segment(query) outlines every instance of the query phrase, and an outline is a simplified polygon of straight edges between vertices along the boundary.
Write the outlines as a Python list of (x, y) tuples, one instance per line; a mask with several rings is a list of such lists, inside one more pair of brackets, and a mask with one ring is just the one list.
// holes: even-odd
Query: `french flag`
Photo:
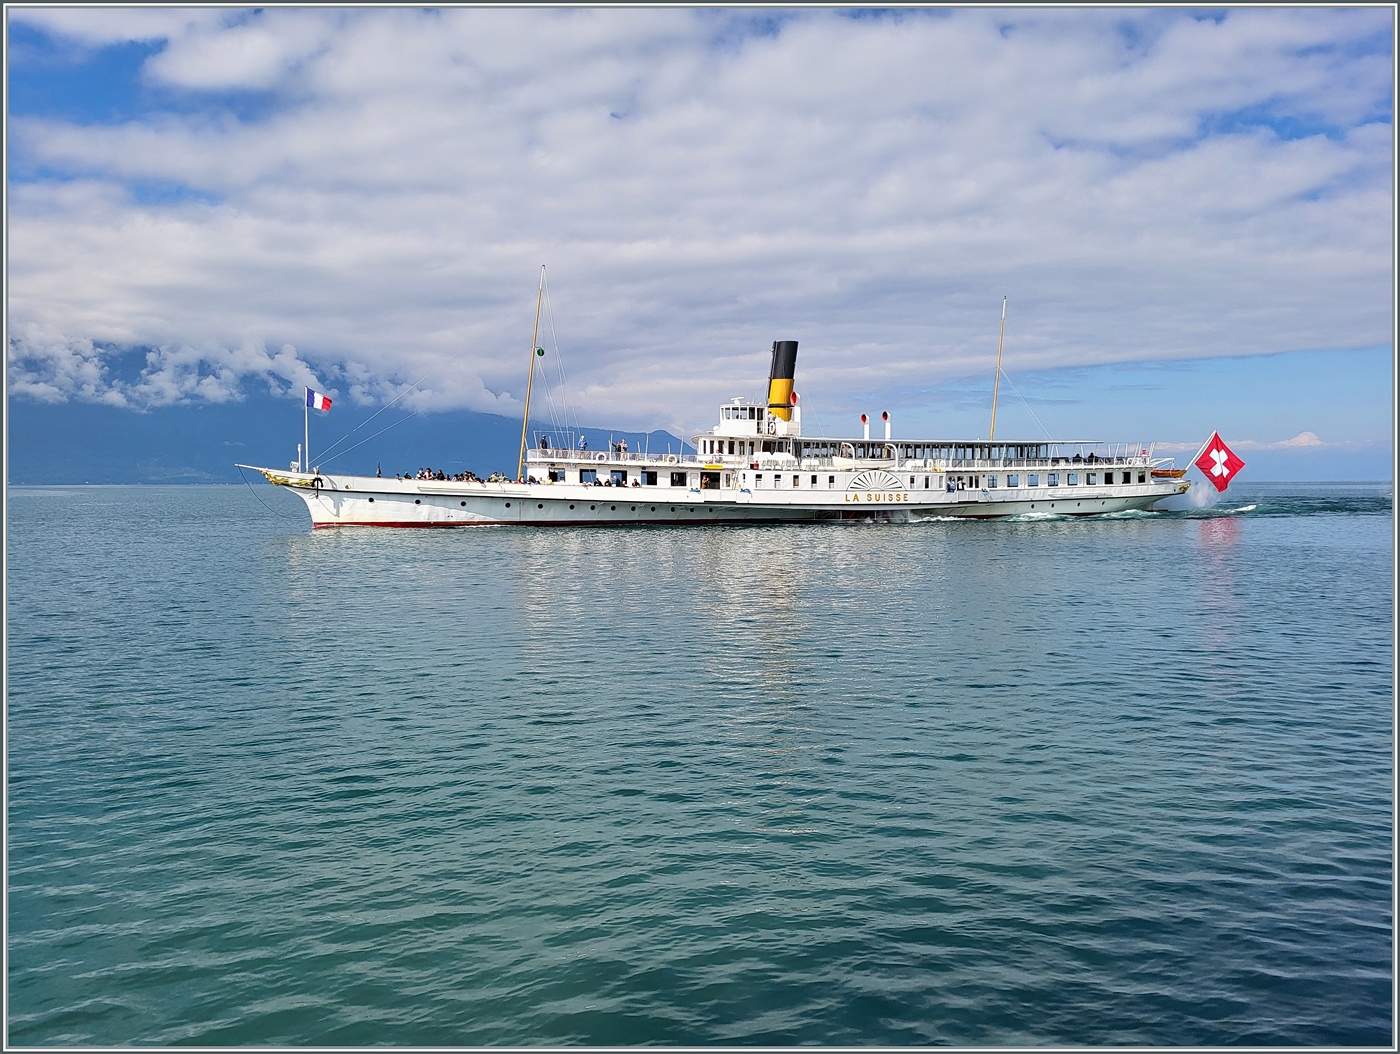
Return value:
[(331, 407), (332, 400), (328, 397), (306, 387), (306, 404), (308, 408), (324, 411), (328, 411)]

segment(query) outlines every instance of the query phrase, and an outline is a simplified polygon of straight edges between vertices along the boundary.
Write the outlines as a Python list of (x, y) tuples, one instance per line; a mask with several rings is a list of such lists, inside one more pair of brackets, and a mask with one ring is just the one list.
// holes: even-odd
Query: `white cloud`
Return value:
[[(272, 91), (268, 117), (237, 121), (215, 105), (106, 125), (17, 116), (11, 123), (15, 154), (77, 177), (11, 187), (11, 372), (75, 397), (226, 398), (245, 375), (303, 384), (258, 348), (295, 345), (301, 367), (369, 399), (428, 373), (420, 405), (518, 411), (539, 263), (548, 262), (561, 342), (583, 412), (633, 426), (706, 424), (709, 402), (759, 387), (773, 338), (800, 338), (799, 386), (824, 416), (845, 412), (852, 398), (991, 369), (1001, 294), (1009, 293), (1008, 368), (1384, 345), (1390, 336), (1390, 190), (1389, 55), (1356, 57), (1356, 42), (1389, 32), (1389, 11), (1243, 9), (1214, 22), (1177, 11), (949, 11), (852, 20), (827, 11), (792, 14), (770, 36), (746, 32), (747, 12), (649, 10), (457, 10), (269, 9), (258, 15), (96, 10), (40, 12), (43, 25), (94, 42), (161, 37), (169, 42), (144, 68), (147, 80), (197, 103), (204, 90)], [(122, 388), (101, 370), (104, 344), (160, 347), (142, 380)], [(194, 199), (143, 205), (128, 189), (153, 184), (194, 188)], [(1320, 130), (1294, 139), (1227, 116), (1239, 110)], [(63, 370), (51, 349), (92, 347)]]
[(68, 7), (13, 8), (9, 13), (12, 19), (44, 30), (50, 33), (93, 47), (137, 41), (179, 41), (186, 33), (226, 23), (231, 15), (226, 9), (201, 8), (145, 7), (127, 8), (114, 6)]
[(1291, 439), (1285, 440), (1274, 445), (1279, 448), (1302, 448), (1323, 446), (1322, 442), (1317, 435), (1309, 431), (1304, 431)]
[(178, 37), (175, 44), (149, 61), (146, 72), (154, 81), (181, 88), (261, 90), (270, 87), (329, 44), (336, 25), (322, 14), (296, 10), (274, 10), (255, 20), (230, 26), (206, 24)]
[[(1226, 438), (1227, 445), (1235, 450), (1242, 451), (1261, 450), (1266, 451), (1289, 450), (1329, 447), (1339, 449), (1352, 449), (1371, 444), (1352, 441), (1328, 443), (1323, 441), (1312, 431), (1304, 431), (1289, 439), (1274, 441)], [(1192, 442), (1159, 442), (1154, 445), (1154, 452), (1161, 454), (1194, 453), (1202, 447), (1202, 441)]]
[[(33, 322), (16, 327), (12, 334), (12, 351), (7, 370), (8, 389), (11, 394), (51, 403), (65, 401), (71, 396), (118, 405), (126, 405), (125, 397), (110, 385), (101, 352), (89, 339), (68, 337), (42, 328)], [(13, 354), (14, 344), (25, 348), (22, 355)]]

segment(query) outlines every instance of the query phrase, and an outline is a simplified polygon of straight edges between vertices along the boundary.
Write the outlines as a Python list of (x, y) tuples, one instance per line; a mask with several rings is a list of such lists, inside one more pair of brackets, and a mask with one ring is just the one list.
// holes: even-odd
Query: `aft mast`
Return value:
[(1007, 296), (1003, 297), (1003, 310), (999, 337), (996, 370), (994, 381), (994, 391), (988, 440), (994, 440), (997, 399), (1001, 372), (1002, 349), (1003, 345), (1007, 302)]
[(523, 480), (529, 409), (532, 389), (534, 362), (537, 355), (543, 356), (543, 349), (538, 347), (538, 327), (544, 286), (545, 266), (542, 264), (534, 328), (531, 345), (530, 360), (520, 446), (517, 480)]

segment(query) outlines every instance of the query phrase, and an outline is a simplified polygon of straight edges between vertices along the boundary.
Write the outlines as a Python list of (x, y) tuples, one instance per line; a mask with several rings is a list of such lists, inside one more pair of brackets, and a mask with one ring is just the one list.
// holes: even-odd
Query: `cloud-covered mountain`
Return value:
[[(303, 437), (303, 415), (297, 401), (250, 393), (240, 400), (217, 403), (190, 401), (149, 412), (77, 402), (45, 403), (17, 399), (9, 405), (8, 481), (13, 484), (113, 484), (224, 483), (260, 479), (256, 473), (238, 472), (237, 463), (283, 468), (295, 462)], [(311, 424), (312, 464), (332, 471), (367, 475), (413, 473), (424, 466), (453, 474), (469, 468), (483, 478), (496, 470), (514, 476), (519, 458), (521, 420), (467, 410), (451, 410), (420, 414), (393, 409), (377, 417), (333, 407), (332, 415), (314, 414)], [(680, 440), (661, 431), (645, 434), (587, 426), (570, 434), (585, 434), (591, 450), (604, 450), (609, 441), (626, 439), (631, 450), (680, 450)], [(548, 421), (538, 423), (548, 433)], [(531, 428), (532, 443), (539, 430)]]

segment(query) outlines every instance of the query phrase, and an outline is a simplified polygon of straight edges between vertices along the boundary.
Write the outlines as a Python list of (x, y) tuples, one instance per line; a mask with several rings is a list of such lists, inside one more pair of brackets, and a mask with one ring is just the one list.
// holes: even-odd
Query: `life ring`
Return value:
[(676, 455), (668, 454), (665, 459), (666, 464), (675, 464), (679, 461)]
[(603, 461), (607, 460), (608, 456), (606, 452), (599, 451), (595, 456), (595, 461)]

